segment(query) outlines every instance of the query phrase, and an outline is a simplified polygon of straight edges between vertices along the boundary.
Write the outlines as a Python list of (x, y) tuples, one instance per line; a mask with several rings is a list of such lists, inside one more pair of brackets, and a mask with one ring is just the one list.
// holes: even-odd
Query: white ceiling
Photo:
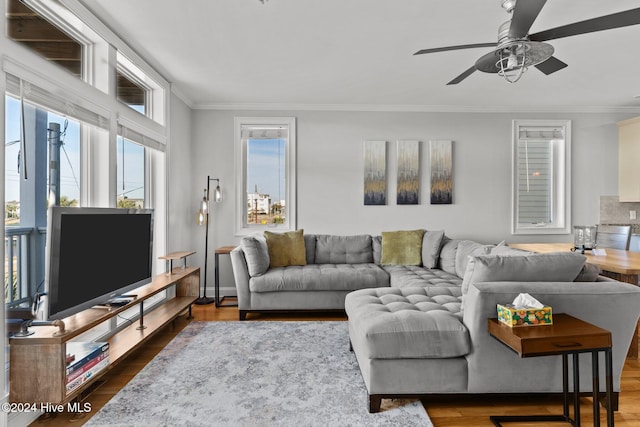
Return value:
[[(516, 84), (509, 84), (496, 75), (477, 71), (457, 86), (445, 84), (475, 63), (477, 58), (490, 50), (482, 48), (413, 56), (416, 51), (425, 48), (496, 41), (498, 26), (509, 18), (498, 0), (268, 0), (263, 4), (258, 0), (80, 0), (174, 85), (174, 90), (193, 108), (253, 108), (442, 111), (640, 111), (640, 25), (551, 41), (557, 58), (567, 63), (569, 67), (547, 76), (532, 67)], [(529, 32), (535, 32), (640, 6), (639, 0), (549, 0)]]

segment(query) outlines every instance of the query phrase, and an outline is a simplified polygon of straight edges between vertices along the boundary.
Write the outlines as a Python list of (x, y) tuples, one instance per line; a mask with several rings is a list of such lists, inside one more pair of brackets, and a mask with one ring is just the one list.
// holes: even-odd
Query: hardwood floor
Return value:
[[(453, 397), (447, 398), (424, 399), (423, 403), (435, 427), (473, 427), (494, 426), (489, 420), (489, 415), (528, 414), (556, 414), (561, 412), (561, 400), (556, 398), (534, 398), (530, 399), (519, 397), (508, 400), (483, 397)], [(104, 381), (87, 396), (85, 402), (91, 403), (91, 412), (79, 420), (73, 413), (61, 413), (51, 417), (44, 416), (34, 422), (31, 426), (78, 426), (83, 424), (111, 398), (169, 342), (190, 322), (183, 316), (161, 331), (144, 346), (114, 368), (103, 377)], [(615, 422), (618, 427), (640, 427), (640, 360), (627, 360), (623, 372), (619, 407), (619, 411), (615, 413)], [(217, 308), (213, 304), (202, 306), (193, 306), (194, 321), (238, 321), (238, 309), (233, 307), (223, 307)], [(249, 314), (249, 321), (272, 320), (346, 320), (344, 316), (324, 314), (302, 315), (298, 314), (266, 315)], [(591, 399), (581, 398), (581, 413), (583, 425), (593, 425)], [(509, 423), (508, 426), (519, 427), (535, 426), (540, 427), (542, 423)], [(544, 423), (545, 426), (566, 426), (566, 423)], [(601, 413), (601, 425), (606, 425), (605, 414)]]

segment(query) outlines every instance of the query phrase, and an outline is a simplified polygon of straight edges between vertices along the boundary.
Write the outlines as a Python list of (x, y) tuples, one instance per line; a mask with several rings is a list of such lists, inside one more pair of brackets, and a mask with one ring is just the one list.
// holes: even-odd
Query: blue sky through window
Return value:
[[(55, 122), (60, 124), (60, 131), (65, 133), (61, 135), (63, 146), (60, 155), (60, 178), (61, 196), (65, 196), (70, 200), (79, 200), (80, 194), (80, 123), (48, 111), (47, 123)], [(20, 148), (20, 119), (21, 115), (20, 106), (20, 100), (9, 96), (5, 96), (5, 202), (20, 200), (20, 184), (22, 179), (19, 174), (18, 163)], [(128, 198), (137, 199), (144, 199), (144, 148), (137, 144), (128, 142), (124, 144), (125, 164), (124, 170), (125, 182), (125, 194)], [(117, 191), (118, 195), (122, 195), (122, 147), (121, 138), (118, 138), (118, 172)], [(67, 120), (67, 126), (65, 132), (65, 120)]]
[(248, 139), (247, 148), (247, 193), (253, 193), (257, 187), (258, 192), (262, 194), (269, 194), (273, 203), (285, 199), (285, 139)]
[[(60, 124), (61, 138), (63, 144), (60, 155), (60, 189), (61, 196), (65, 196), (70, 200), (79, 200), (80, 190), (80, 127), (78, 122), (58, 115), (48, 111), (47, 123), (54, 122)], [(20, 179), (18, 162), (20, 149), (20, 122), (21, 112), (19, 100), (9, 96), (5, 96), (5, 112), (6, 116), (5, 125), (5, 201), (18, 201), (20, 197)], [(65, 130), (65, 119), (68, 121)]]

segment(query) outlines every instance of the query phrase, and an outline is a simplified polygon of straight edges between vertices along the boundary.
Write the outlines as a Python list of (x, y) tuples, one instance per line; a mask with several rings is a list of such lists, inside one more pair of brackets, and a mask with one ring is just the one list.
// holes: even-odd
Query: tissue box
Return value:
[(511, 327), (530, 326), (548, 325), (552, 324), (552, 308), (548, 306), (540, 308), (535, 308), (517, 309), (509, 304), (502, 305), (498, 303), (497, 307), (498, 317), (499, 321)]

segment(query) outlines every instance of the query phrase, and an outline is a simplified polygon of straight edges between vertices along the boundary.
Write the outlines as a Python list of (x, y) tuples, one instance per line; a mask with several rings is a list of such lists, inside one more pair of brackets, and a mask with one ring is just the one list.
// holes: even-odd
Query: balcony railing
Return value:
[(30, 235), (36, 231), (31, 227), (5, 227), (5, 303), (10, 306), (15, 306), (30, 299), (28, 281), (29, 272), (28, 263), (30, 251)]

